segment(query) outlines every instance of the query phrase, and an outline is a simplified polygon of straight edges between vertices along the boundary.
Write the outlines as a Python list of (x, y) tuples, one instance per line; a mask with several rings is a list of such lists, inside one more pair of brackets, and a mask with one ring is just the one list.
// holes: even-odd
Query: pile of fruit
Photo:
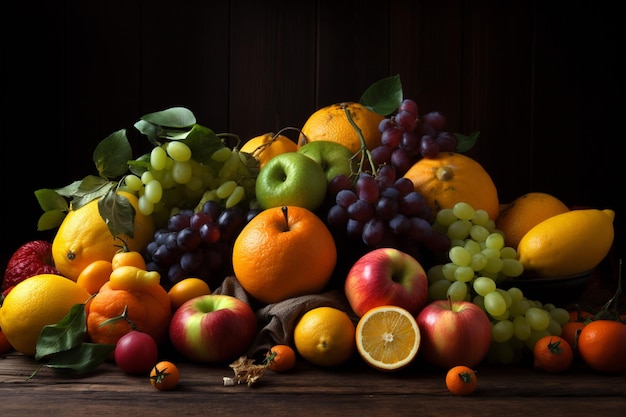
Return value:
[(232, 144), (233, 134), (218, 134), (199, 124), (187, 108), (173, 108), (143, 116), (134, 126), (152, 144), (151, 152), (135, 157), (124, 129), (100, 141), (93, 154), (97, 172), (62, 188), (35, 191), (43, 212), (38, 225), (40, 230), (58, 228), (53, 241), (24, 242), (11, 259), (4, 274), (0, 327), (5, 352), (13, 349), (51, 367), (86, 372), (111, 359), (128, 373), (146, 373), (158, 389), (172, 389), (179, 379), (174, 363), (159, 363), (159, 351), (166, 342), (189, 361), (230, 365), (236, 375), (223, 383), (255, 383), (267, 368), (280, 373), (294, 366), (297, 356), (317, 366), (337, 368), (356, 356), (379, 371), (396, 371), (420, 360), (432, 366), (453, 371), (448, 378), (457, 392), (470, 393), (476, 381), (472, 369), (486, 361), (503, 364), (518, 363), (531, 354), (536, 368), (557, 373), (567, 368), (577, 353), (594, 371), (625, 372), (626, 327), (613, 301), (584, 322), (560, 305), (531, 299), (517, 286), (525, 280), (557, 279), (589, 273), (607, 257), (614, 239), (612, 209), (571, 209), (554, 196), (534, 191), (502, 205), (492, 178), (478, 162), (464, 154), (478, 137), (447, 132), (444, 116), (436, 111), (420, 115), (416, 101), (404, 98), (398, 76), (374, 83), (357, 102), (338, 103), (313, 112), (294, 141), (286, 136), (287, 129)]

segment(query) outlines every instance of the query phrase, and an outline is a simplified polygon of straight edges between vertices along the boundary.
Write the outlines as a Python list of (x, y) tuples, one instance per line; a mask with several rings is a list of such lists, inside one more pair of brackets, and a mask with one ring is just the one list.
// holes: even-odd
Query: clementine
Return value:
[(319, 109), (309, 116), (302, 128), (297, 147), (302, 147), (307, 143), (319, 140), (335, 141), (345, 146), (355, 154), (363, 147), (357, 131), (346, 114), (348, 111), (352, 120), (360, 130), (368, 150), (373, 149), (381, 144), (381, 133), (378, 126), (384, 117), (355, 102), (343, 102), (330, 105)]
[(459, 153), (449, 152), (441, 152), (434, 158), (422, 158), (411, 167), (403, 176), (413, 182), (415, 190), (422, 194), (431, 208), (436, 212), (444, 208), (453, 208), (456, 203), (463, 202), (467, 203), (475, 209), (485, 210), (488, 214), (490, 219), (495, 221), (499, 214), (500, 206), (497, 190), (494, 182), (482, 165), (472, 158)]
[(318, 293), (324, 289), (332, 274), (337, 260), (337, 252), (335, 242), (329, 230), (319, 217), (305, 208), (294, 206), (268, 208), (258, 214), (247, 223), (235, 240), (232, 253), (232, 262), (234, 274), (241, 285), (253, 298), (265, 303), (275, 303), (292, 297)]
[(266, 163), (275, 156), (287, 152), (295, 152), (298, 148), (297, 143), (286, 136), (270, 132), (250, 139), (241, 147), (240, 151), (250, 153), (253, 157), (259, 161), (259, 168), (263, 168)]

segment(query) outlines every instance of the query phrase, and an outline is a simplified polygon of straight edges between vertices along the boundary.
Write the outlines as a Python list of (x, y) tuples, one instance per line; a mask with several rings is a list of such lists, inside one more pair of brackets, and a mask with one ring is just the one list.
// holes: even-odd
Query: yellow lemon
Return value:
[(33, 356), (36, 352), (36, 346), (40, 332), (45, 326), (58, 323), (69, 311), (73, 305), (85, 303), (90, 296), (89, 292), (83, 287), (68, 278), (54, 274), (40, 274), (26, 279), (15, 286), (6, 297), (0, 310), (0, 325), (7, 338), (15, 350), (25, 355)]
[(517, 249), (520, 261), (529, 275), (536, 275), (540, 277), (560, 277), (579, 274), (592, 270), (606, 257), (613, 243), (614, 235), (613, 223), (615, 212), (609, 209), (602, 210), (594, 209), (575, 209), (553, 216), (541, 222), (529, 230), (521, 239)]
[[(52, 250), (55, 266), (62, 275), (76, 281), (82, 270), (96, 260), (105, 260), (111, 262), (114, 255), (118, 252), (121, 241), (117, 240), (110, 232), (107, 225), (101, 216), (98, 207), (98, 200), (96, 199), (75, 210), (70, 210), (60, 226), (52, 243)], [(153, 238), (155, 227), (154, 222), (151, 216), (143, 215), (138, 209), (138, 198), (132, 194), (124, 192), (119, 192), (128, 199), (135, 210), (133, 239), (124, 235), (120, 237), (126, 241), (129, 250), (141, 252)]]

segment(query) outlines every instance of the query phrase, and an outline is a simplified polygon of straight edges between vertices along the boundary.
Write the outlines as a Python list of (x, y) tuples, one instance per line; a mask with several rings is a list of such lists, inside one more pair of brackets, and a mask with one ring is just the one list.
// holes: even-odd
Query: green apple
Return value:
[(309, 142), (299, 148), (297, 152), (306, 155), (321, 165), (326, 175), (328, 183), (336, 176), (340, 174), (350, 176), (351, 172), (351, 163), (350, 159), (353, 155), (352, 151), (345, 146), (337, 142), (331, 141), (318, 140), (318, 141)]
[(298, 206), (314, 211), (321, 206), (325, 198), (328, 184), (325, 173), (321, 165), (314, 160), (303, 154), (296, 152), (287, 152), (278, 155), (269, 160), (260, 171), (257, 177), (255, 189), (257, 200), (262, 209), (283, 206)]

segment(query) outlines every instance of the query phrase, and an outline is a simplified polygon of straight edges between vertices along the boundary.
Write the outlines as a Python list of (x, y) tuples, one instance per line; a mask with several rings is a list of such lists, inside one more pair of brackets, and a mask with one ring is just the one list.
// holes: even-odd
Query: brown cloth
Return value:
[(249, 358), (262, 358), (267, 351), (275, 344), (287, 344), (293, 346), (293, 335), (295, 326), (300, 317), (309, 310), (319, 307), (334, 307), (347, 313), (353, 322), (357, 323), (358, 319), (350, 307), (344, 293), (335, 289), (318, 294), (307, 295), (295, 297), (279, 302), (271, 304), (264, 304), (255, 299), (244, 290), (233, 275), (225, 278), (220, 286), (211, 293), (233, 296), (249, 304), (256, 314), (259, 330), (255, 339), (247, 352)]

